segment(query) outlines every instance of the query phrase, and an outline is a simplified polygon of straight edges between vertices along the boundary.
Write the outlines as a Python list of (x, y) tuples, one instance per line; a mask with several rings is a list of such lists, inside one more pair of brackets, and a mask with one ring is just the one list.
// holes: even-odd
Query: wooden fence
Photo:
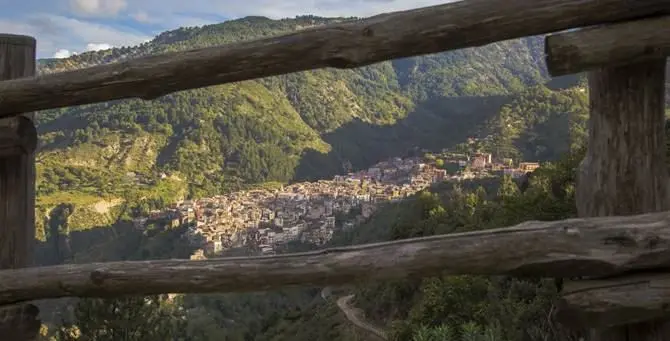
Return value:
[[(37, 309), (25, 301), (69, 296), (104, 297), (132, 294), (225, 292), (275, 289), (283, 286), (343, 284), (362, 279), (384, 279), (437, 274), (499, 274), (556, 277), (589, 276), (582, 280), (567, 283), (557, 306), (559, 319), (572, 328), (590, 329), (590, 340), (670, 340), (670, 274), (663, 271), (670, 266), (670, 207), (664, 133), (664, 94), (666, 59), (670, 54), (670, 0), (470, 0), (378, 16), (363, 20), (315, 28), (278, 37), (143, 58), (35, 78), (35, 39), (26, 36), (0, 35), (0, 51), (0, 151), (0, 268), (0, 299), (0, 333), (11, 340), (33, 340), (38, 328)], [(133, 97), (151, 99), (176, 91), (324, 67), (353, 68), (391, 59), (484, 45), (502, 40), (546, 33), (546, 59), (549, 72), (554, 76), (589, 71), (590, 109), (588, 151), (579, 169), (577, 195), (579, 219), (550, 222), (529, 222), (509, 228), (357, 246), (270, 257), (230, 258), (197, 261), (169, 260), (30, 267), (31, 244), (34, 238), (34, 153), (37, 138), (31, 116), (25, 112)]]

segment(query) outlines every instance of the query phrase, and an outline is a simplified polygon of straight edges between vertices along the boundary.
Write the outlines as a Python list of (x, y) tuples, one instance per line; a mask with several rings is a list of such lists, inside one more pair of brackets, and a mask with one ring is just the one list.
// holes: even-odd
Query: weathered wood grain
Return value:
[(612, 215), (626, 215), (660, 211), (669, 209), (668, 176), (665, 160), (665, 139), (664, 94), (665, 60), (653, 61), (612, 68), (605, 68), (589, 73), (590, 105), (588, 148), (585, 158), (580, 166), (576, 191), (577, 208), (580, 216), (589, 217)]
[[(600, 69), (589, 73), (590, 107), (588, 150), (580, 168), (576, 193), (577, 208), (580, 217), (595, 217), (638, 214), (668, 210), (670, 206), (666, 160), (664, 101), (664, 81), (666, 62), (664, 58), (653, 61)], [(661, 320), (638, 323), (637, 310), (631, 310), (626, 314), (616, 310), (617, 319), (611, 321), (622, 325), (616, 327), (593, 329), (590, 334), (590, 340), (657, 340), (662, 331), (669, 330), (668, 322)], [(598, 327), (591, 324), (599, 320), (593, 314), (602, 313), (604, 319), (611, 317), (608, 304), (601, 302), (587, 314), (589, 319), (581, 321), (583, 326)], [(666, 264), (658, 264), (658, 268), (668, 268), (670, 252), (655, 255)], [(665, 241), (658, 239), (648, 239), (649, 246)], [(569, 308), (572, 301), (565, 301), (562, 307)], [(640, 230), (643, 235), (648, 231)], [(576, 309), (581, 307), (571, 306)]]
[(5, 157), (32, 153), (36, 150), (38, 138), (36, 128), (32, 120), (24, 116), (19, 116), (17, 117), (0, 120), (0, 157)]
[(34, 304), (21, 304), (19, 305), (10, 306), (0, 308), (0, 333), (2, 340), (15, 341), (37, 341), (39, 330), (41, 326), (41, 322), (37, 317), (39, 314), (39, 310)]
[(500, 274), (557, 277), (596, 275), (602, 276), (622, 273), (635, 269), (653, 269), (670, 264), (670, 211), (636, 216), (577, 219), (549, 222), (528, 222), (508, 228), (468, 233), (436, 236), (381, 243), (329, 249), (297, 254), (244, 258), (226, 258), (197, 261), (185, 260), (164, 260), (83, 264), (7, 270), (0, 271), (0, 304), (16, 303), (28, 300), (74, 296), (115, 296), (131, 294), (230, 292), (259, 291), (275, 289), (288, 286), (320, 286), (346, 284), (361, 280), (376, 280), (444, 274)]
[(670, 15), (583, 29), (551, 35), (545, 38), (546, 59), (548, 71), (553, 76), (560, 76), (589, 70), (605, 66), (617, 66), (657, 59), (663, 59), (670, 56)]
[(569, 325), (584, 328), (605, 328), (618, 326), (624, 324), (637, 323), (656, 320), (668, 316), (670, 312), (670, 274), (641, 274), (605, 280), (587, 280), (566, 282), (564, 286), (563, 295), (558, 304), (557, 320)]
[(670, 13), (670, 2), (662, 0), (629, 1), (613, 0), (467, 0), (442, 5), (381, 15), (358, 21), (314, 28), (278, 37), (150, 57), (35, 78), (0, 83), (0, 117), (11, 116), (22, 112), (77, 105), (131, 97), (151, 99), (176, 91), (326, 67), (353, 68), (393, 59), (483, 45), (503, 40), (547, 33), (573, 28)]
[[(5, 152), (0, 157), (0, 268), (19, 268), (31, 265), (35, 235), (34, 218), (35, 157), (33, 153), (36, 145), (36, 132), (29, 113), (19, 117), (6, 118), (0, 121), (0, 153)], [(35, 51), (36, 43), (33, 37), (0, 34), (0, 81), (35, 75)], [(0, 338), (15, 341), (26, 341), (36, 339), (41, 323), (37, 318), (39, 311), (34, 305), (18, 305), (18, 306), (0, 308)], [(4, 105), (0, 100), (0, 108)]]

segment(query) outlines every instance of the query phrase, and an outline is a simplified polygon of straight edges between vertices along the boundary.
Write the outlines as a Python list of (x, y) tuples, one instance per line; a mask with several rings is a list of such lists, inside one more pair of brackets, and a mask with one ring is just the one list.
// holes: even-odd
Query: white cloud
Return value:
[(41, 23), (46, 23), (58, 27), (61, 33), (64, 31), (84, 42), (103, 41), (113, 46), (130, 45), (138, 44), (147, 39), (146, 35), (128, 30), (124, 30), (110, 26), (87, 21), (59, 16), (45, 15), (36, 19)]
[(89, 21), (48, 14), (34, 14), (18, 20), (0, 20), (0, 32), (8, 32), (33, 36), (37, 39), (37, 47), (38, 57), (45, 57), (52, 56), (57, 50), (82, 51), (96, 49), (106, 49), (115, 46), (129, 46), (139, 44), (151, 38), (150, 35), (141, 33), (127, 29), (118, 28)]
[(57, 59), (67, 58), (71, 56), (72, 54), (69, 50), (63, 49), (59, 49), (53, 54), (52, 58), (59, 58)]
[[(98, 51), (112, 49), (110, 48), (114, 47), (109, 44), (101, 43), (88, 43), (84, 49), (84, 52)], [(60, 59), (69, 57), (77, 54), (77, 52), (72, 51), (65, 49), (59, 49), (53, 54), (52, 58), (56, 58)]]
[[(388, 12), (428, 6), (442, 3), (446, 0), (248, 0), (53, 0), (46, 2), (42, 0), (22, 0), (11, 8), (12, 16), (0, 14), (0, 32), (7, 32), (30, 35), (37, 38), (38, 46), (38, 57), (50, 57), (60, 50), (81, 51), (139, 44), (148, 40), (157, 33), (182, 26), (199, 26), (219, 22), (224, 18), (237, 18), (250, 15), (265, 16), (276, 19), (308, 14), (331, 17), (340, 16), (354, 16), (363, 17)], [(126, 21), (118, 21), (122, 18), (133, 20), (130, 24)], [(36, 9), (45, 13), (35, 13)]]
[(70, 9), (76, 14), (84, 16), (115, 16), (128, 6), (127, 2), (124, 0), (69, 0)]
[(113, 46), (109, 44), (103, 43), (88, 43), (86, 46), (85, 51), (94, 51), (107, 50), (112, 48)]
[(136, 21), (142, 23), (152, 23), (155, 21), (144, 11), (138, 11), (131, 15), (132, 18)]
[(250, 15), (265, 16), (276, 19), (308, 14), (328, 17), (347, 16), (365, 17), (388, 12), (397, 11), (442, 4), (450, 0), (285, 0), (281, 1), (275, 0), (170, 0), (129, 0), (129, 8), (145, 11), (153, 17), (162, 18), (178, 13), (189, 13), (189, 15), (206, 17), (213, 14), (228, 17), (242, 17)]

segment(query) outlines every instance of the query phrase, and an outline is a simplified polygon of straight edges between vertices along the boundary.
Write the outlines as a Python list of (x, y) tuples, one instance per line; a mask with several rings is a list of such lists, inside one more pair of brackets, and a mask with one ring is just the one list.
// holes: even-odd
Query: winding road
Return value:
[[(355, 295), (351, 295), (343, 296), (337, 299), (337, 306), (344, 314), (349, 321), (357, 327), (375, 336), (379, 339), (384, 341), (388, 340), (385, 332), (381, 329), (366, 321), (362, 310), (354, 307), (351, 305), (351, 301)], [(321, 296), (325, 301), (331, 296), (332, 290), (328, 287), (321, 290)]]

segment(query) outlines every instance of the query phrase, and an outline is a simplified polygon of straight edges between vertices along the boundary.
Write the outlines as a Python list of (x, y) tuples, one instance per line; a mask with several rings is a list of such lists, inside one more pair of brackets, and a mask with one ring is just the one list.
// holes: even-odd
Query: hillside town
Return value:
[[(249, 190), (195, 200), (185, 200), (174, 204), (166, 210), (152, 212), (150, 216), (136, 219), (135, 224), (140, 229), (152, 220), (169, 220), (172, 227), (189, 226), (185, 237), (202, 250), (193, 257), (203, 257), (215, 255), (227, 249), (241, 247), (257, 250), (262, 254), (273, 254), (293, 240), (316, 245), (323, 245), (331, 239), (336, 229), (349, 229), (370, 217), (380, 203), (401, 200), (435, 183), (445, 181), (458, 181), (475, 177), (494, 176), (496, 172), (517, 177), (537, 168), (540, 164), (523, 162), (513, 169), (509, 160), (494, 161), (491, 154), (477, 154), (471, 156), (443, 153), (438, 155), (426, 155), (422, 157), (396, 158), (381, 162), (365, 170), (336, 176), (331, 180), (299, 183), (271, 188)], [(444, 164), (456, 165), (456, 171), (449, 175)]]

